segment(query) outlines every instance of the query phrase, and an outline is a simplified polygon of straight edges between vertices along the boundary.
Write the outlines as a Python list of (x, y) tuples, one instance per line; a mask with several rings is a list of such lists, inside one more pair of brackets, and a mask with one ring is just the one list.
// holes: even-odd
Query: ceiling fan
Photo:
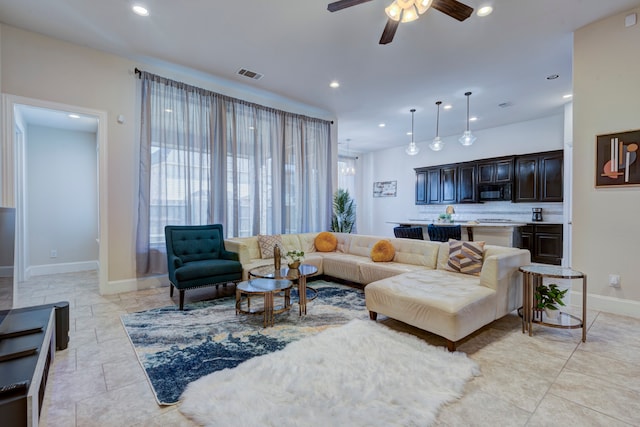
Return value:
[[(379, 42), (381, 44), (388, 44), (393, 40), (396, 31), (400, 22), (409, 22), (414, 20), (427, 11), (431, 7), (460, 21), (466, 20), (473, 12), (473, 8), (455, 0), (394, 0), (392, 4), (385, 9), (388, 19)], [(373, 0), (341, 0), (329, 3), (327, 9), (331, 12), (337, 11), (371, 1)]]

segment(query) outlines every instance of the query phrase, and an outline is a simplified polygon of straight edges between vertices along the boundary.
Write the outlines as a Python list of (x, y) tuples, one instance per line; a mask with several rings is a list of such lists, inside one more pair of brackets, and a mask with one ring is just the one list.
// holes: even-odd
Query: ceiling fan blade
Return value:
[(373, 0), (342, 0), (334, 2), (328, 4), (327, 9), (331, 12), (333, 12), (364, 3), (368, 2)]
[(389, 18), (386, 24), (379, 42), (379, 44), (387, 44), (392, 42), (400, 22)]
[(474, 9), (471, 7), (459, 2), (456, 0), (433, 0), (431, 7), (439, 11), (448, 15), (457, 20), (462, 21), (466, 20), (473, 13)]

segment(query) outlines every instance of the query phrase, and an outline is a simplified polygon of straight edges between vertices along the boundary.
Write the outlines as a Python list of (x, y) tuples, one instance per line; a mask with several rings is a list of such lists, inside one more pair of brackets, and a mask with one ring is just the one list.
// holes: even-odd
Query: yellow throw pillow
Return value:
[(283, 244), (281, 235), (259, 235), (257, 236), (261, 254), (261, 259), (273, 258), (274, 254), (274, 246), (277, 244), (281, 249), (282, 256), (287, 251), (283, 251)]
[(483, 261), (483, 255), (485, 242), (461, 241), (449, 239), (449, 258), (447, 264), (448, 269), (456, 272), (473, 275), (480, 275)]
[(314, 241), (314, 245), (317, 251), (322, 252), (331, 252), (335, 251), (338, 242), (336, 237), (333, 233), (324, 231), (326, 232), (320, 232), (316, 237)]
[(372, 260), (375, 262), (388, 262), (393, 260), (395, 255), (395, 249), (391, 242), (387, 240), (380, 240), (372, 247), (370, 255)]

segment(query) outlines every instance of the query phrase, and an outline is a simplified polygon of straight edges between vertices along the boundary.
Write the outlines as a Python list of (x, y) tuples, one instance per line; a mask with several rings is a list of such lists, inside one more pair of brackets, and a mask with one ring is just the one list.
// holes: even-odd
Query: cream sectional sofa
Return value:
[[(318, 274), (364, 285), (366, 305), (374, 321), (379, 313), (444, 337), (447, 341), (449, 350), (455, 350), (456, 342), (485, 325), (513, 311), (521, 305), (522, 278), (517, 268), (530, 263), (530, 252), (522, 249), (485, 245), (482, 269), (478, 277), (448, 270), (449, 243), (353, 234), (334, 233), (338, 241), (336, 250), (332, 252), (317, 252), (313, 242), (318, 233), (281, 235), (285, 251), (296, 250), (305, 252), (305, 263), (312, 264), (318, 268)], [(239, 260), (243, 266), (243, 278), (247, 280), (249, 269), (273, 263), (273, 258), (262, 259), (257, 236), (225, 239), (226, 249), (239, 254)], [(392, 262), (373, 262), (370, 257), (372, 247), (380, 240), (389, 240), (394, 247), (396, 253)]]

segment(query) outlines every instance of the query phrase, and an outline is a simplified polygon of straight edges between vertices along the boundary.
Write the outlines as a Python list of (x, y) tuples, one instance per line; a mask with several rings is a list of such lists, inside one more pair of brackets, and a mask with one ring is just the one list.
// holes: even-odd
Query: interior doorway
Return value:
[[(35, 134), (51, 129), (54, 134), (62, 134), (64, 140), (76, 134), (87, 133), (89, 138), (93, 135), (94, 143), (91, 147), (95, 161), (94, 168), (95, 177), (91, 191), (96, 204), (92, 218), (85, 218), (84, 221), (95, 221), (98, 277), (101, 291), (106, 288), (107, 283), (106, 194), (106, 112), (33, 99), (3, 95), (3, 128), (5, 132), (3, 140), (2, 177), (2, 206), (16, 207), (16, 275), (16, 283), (28, 278), (30, 242), (35, 241), (29, 239), (29, 204), (27, 183), (28, 173), (26, 169), (27, 161), (28, 127)], [(52, 263), (49, 267), (54, 272), (75, 271), (72, 269), (92, 269), (91, 266), (69, 263), (65, 265)], [(57, 249), (46, 250), (52, 259), (57, 257)], [(70, 164), (69, 168), (77, 168), (77, 164)]]

